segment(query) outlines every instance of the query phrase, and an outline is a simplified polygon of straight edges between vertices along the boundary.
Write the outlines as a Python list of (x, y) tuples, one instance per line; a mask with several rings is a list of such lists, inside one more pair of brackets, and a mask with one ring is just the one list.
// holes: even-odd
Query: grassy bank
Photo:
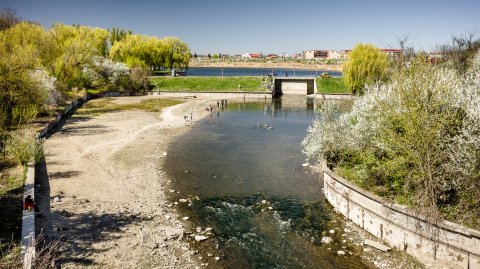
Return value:
[(317, 80), (317, 91), (318, 93), (331, 94), (338, 94), (342, 93), (346, 94), (350, 93), (349, 89), (347, 87), (344, 83), (342, 78), (324, 78), (318, 77)]
[(127, 110), (142, 110), (152, 112), (158, 112), (167, 107), (175, 105), (182, 102), (178, 100), (164, 99), (157, 99), (145, 100), (139, 103), (129, 104), (118, 104), (114, 103), (112, 99), (106, 99), (102, 98), (102, 99), (91, 100), (85, 104), (79, 109), (77, 110), (76, 114), (83, 115), (96, 115), (100, 114), (114, 111)]
[(265, 87), (261, 88), (262, 78), (258, 77), (158, 77), (150, 79), (155, 91), (158, 89), (165, 91), (186, 91), (199, 92), (204, 91), (208, 92), (225, 91), (251, 92), (260, 91), (266, 91)]
[(0, 226), (0, 268), (16, 268), (21, 267), (19, 255), (20, 253), (20, 241), (23, 201), (23, 192), (24, 172), (21, 166), (17, 164), (14, 160), (8, 157), (0, 156), (0, 213), (1, 217)]

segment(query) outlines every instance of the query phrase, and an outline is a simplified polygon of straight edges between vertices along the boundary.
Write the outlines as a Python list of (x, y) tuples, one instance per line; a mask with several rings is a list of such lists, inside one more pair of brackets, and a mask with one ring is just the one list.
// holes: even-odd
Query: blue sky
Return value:
[(448, 43), (453, 35), (460, 36), (469, 33), (476, 33), (476, 37), (480, 37), (480, 1), (475, 0), (401, 1), (379, 0), (363, 1), (345, 0), (341, 1), (301, 0), (294, 1), (248, 0), (239, 1), (189, 0), (139, 0), (135, 1), (87, 0), (0, 0), (0, 8), (11, 7), (24, 19), (38, 22), (47, 27), (57, 22), (68, 24), (79, 24), (106, 28), (119, 27), (131, 30), (135, 33), (153, 35), (161, 37), (174, 35), (180, 38), (190, 46), (192, 53), (202, 54), (211, 53), (226, 53), (233, 54), (262, 52), (266, 53), (296, 53), (310, 49), (350, 49), (357, 43), (371, 43), (379, 47), (396, 47), (396, 39), (409, 35), (411, 44), (417, 49), (434, 50), (437, 45)]

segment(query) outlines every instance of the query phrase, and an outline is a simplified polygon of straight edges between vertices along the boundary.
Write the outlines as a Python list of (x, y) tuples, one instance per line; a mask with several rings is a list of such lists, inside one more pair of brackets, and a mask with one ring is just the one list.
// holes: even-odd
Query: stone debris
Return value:
[(208, 239), (209, 239), (209, 237), (202, 235), (195, 235), (194, 237), (195, 241), (200, 242), (204, 241)]
[(330, 235), (331, 234), (334, 234), (335, 232), (335, 230), (329, 230)]
[(306, 162), (308, 163), (303, 163), (302, 166), (305, 167), (309, 167), (310, 165), (310, 163)]
[(338, 252), (337, 250), (337, 255), (345, 255), (346, 254), (345, 251), (339, 250)]
[(334, 240), (330, 237), (322, 237), (321, 239), (321, 243), (323, 243), (328, 244), (332, 242)]
[(181, 240), (183, 237), (184, 233), (183, 229), (179, 228), (170, 227), (166, 227), (164, 231), (165, 235), (167, 239), (167, 240), (171, 240), (176, 239)]

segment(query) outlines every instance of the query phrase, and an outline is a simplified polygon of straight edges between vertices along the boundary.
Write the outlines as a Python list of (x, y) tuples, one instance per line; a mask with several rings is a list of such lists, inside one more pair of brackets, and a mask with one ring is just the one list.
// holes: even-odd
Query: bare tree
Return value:
[(480, 49), (480, 38), (477, 38), (475, 33), (469, 33), (462, 36), (452, 36), (452, 45), (447, 45), (441, 46), (441, 50), (444, 54), (445, 59), (452, 64), (454, 68), (461, 73), (464, 73), (470, 66), (473, 58)]
[(0, 30), (4, 30), (9, 28), (13, 26), (21, 21), (20, 17), (18, 17), (15, 10), (9, 7), (5, 7), (7, 8), (3, 8), (0, 12)]

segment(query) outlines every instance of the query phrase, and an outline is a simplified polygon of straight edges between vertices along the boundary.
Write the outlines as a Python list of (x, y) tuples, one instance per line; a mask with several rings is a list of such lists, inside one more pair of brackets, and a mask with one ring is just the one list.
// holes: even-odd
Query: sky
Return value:
[(47, 28), (56, 23), (75, 24), (106, 28), (116, 27), (131, 30), (135, 33), (161, 37), (168, 36), (177, 36), (189, 45), (192, 53), (202, 54), (213, 53), (232, 54), (255, 53), (286, 53), (291, 54), (300, 53), (305, 50), (334, 50), (351, 49), (356, 43), (370, 43), (383, 48), (398, 48), (398, 40), (408, 36), (409, 45), (418, 50), (433, 51), (439, 45), (450, 43), (452, 36), (463, 36), (473, 33), (480, 38), (480, 0), (403, 0), (365, 0), (361, 1), (349, 0), (338, 1), (308, 0), (281, 1), (263, 0), (145, 0), (127, 1), (115, 0), (0, 0), (0, 8), (8, 7), (13, 8), (22, 19), (37, 22)]

